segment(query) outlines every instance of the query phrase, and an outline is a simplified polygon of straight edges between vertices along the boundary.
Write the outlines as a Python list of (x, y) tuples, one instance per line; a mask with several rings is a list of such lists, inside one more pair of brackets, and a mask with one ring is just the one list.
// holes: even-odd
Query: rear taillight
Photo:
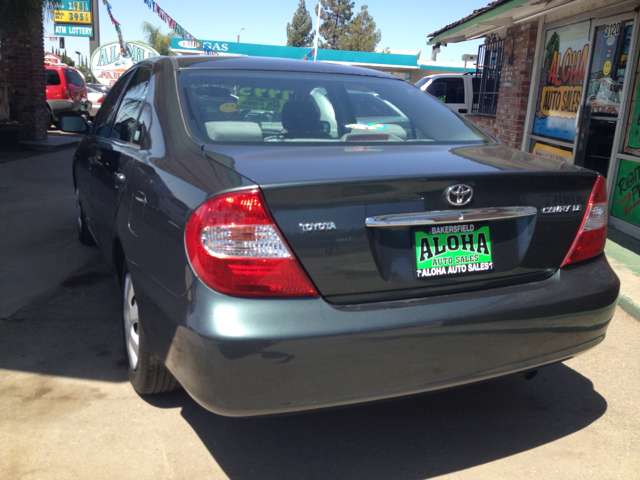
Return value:
[(101, 97), (99, 97), (98, 102), (99, 103), (101, 104), (103, 101), (105, 97), (103, 96)]
[(61, 98), (64, 99), (69, 99), (69, 90), (67, 89), (63, 89), (62, 91)]
[(247, 297), (317, 297), (318, 293), (299, 263), (290, 250), (269, 212), (259, 189), (252, 189), (213, 197), (199, 207), (191, 216), (186, 226), (185, 241), (188, 257), (195, 272), (204, 283), (215, 290), (228, 295)]
[(564, 267), (593, 257), (600, 254), (604, 249), (606, 241), (608, 216), (608, 207), (606, 187), (606, 181), (603, 177), (599, 175), (593, 188), (591, 194), (586, 210), (581, 227), (570, 249), (561, 266)]

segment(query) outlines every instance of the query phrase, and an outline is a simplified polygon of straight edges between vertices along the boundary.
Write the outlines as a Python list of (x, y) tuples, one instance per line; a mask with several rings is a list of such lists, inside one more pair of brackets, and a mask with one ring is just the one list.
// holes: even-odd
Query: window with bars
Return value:
[(490, 116), (495, 116), (497, 108), (504, 49), (504, 38), (493, 42), (484, 44), (479, 46), (476, 73), (479, 83), (478, 93), (474, 95), (474, 102), (472, 106), (472, 113)]

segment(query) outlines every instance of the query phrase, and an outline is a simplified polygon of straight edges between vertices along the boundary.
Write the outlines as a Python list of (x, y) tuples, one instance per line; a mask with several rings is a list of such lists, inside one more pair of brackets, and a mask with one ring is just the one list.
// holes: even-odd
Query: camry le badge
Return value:
[(321, 231), (336, 230), (336, 226), (334, 222), (321, 222), (319, 223), (300, 223), (299, 225), (302, 231), (304, 232)]
[(561, 213), (578, 212), (582, 211), (582, 205), (560, 205), (556, 206), (550, 206), (542, 208), (542, 213), (544, 214), (557, 213)]
[(464, 184), (457, 184), (448, 187), (444, 192), (443, 195), (446, 201), (450, 204), (454, 206), (462, 206), (466, 205), (470, 202), (473, 197), (473, 189), (471, 186)]

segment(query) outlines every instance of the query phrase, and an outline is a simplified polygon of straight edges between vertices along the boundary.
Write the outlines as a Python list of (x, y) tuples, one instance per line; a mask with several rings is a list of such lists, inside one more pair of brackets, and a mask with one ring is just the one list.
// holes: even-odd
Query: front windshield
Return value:
[(434, 144), (473, 144), (492, 143), (491, 139), (471, 123), (458, 117), (447, 107), (423, 92), (403, 81), (365, 76), (294, 72), (195, 70), (186, 69), (178, 73), (181, 105), (191, 133), (204, 143), (279, 144), (294, 142), (334, 144), (338, 142), (353, 142), (361, 144), (380, 142), (414, 142)]

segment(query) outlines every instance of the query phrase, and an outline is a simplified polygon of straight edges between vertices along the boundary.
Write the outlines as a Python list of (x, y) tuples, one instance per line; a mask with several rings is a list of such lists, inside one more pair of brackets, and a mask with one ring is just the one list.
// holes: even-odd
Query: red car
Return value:
[(86, 84), (82, 75), (75, 69), (65, 65), (45, 65), (46, 81), (46, 92), (48, 108), (48, 126), (57, 125), (58, 120), (60, 115), (64, 113), (79, 113), (88, 115), (92, 107), (92, 103), (88, 99)]

